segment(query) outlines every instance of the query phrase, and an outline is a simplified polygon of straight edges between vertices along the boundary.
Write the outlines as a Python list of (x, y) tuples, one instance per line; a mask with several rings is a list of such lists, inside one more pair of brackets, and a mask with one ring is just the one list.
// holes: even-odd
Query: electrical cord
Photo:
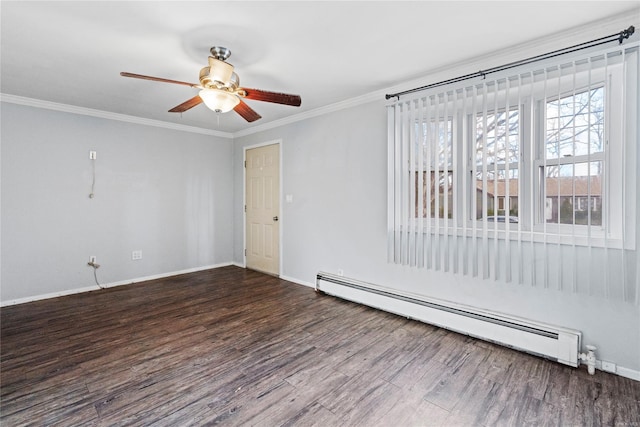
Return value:
[(94, 263), (96, 262), (90, 262), (87, 264), (93, 268), (94, 277), (96, 285), (101, 289), (107, 289), (99, 283), (99, 281), (97, 277), (97, 268), (101, 267), (99, 266), (101, 265)]
[(97, 276), (97, 268), (94, 268), (94, 278), (97, 286), (101, 289), (105, 289), (99, 282)]
[[(90, 158), (92, 165), (92, 176), (91, 191), (88, 198), (94, 199), (94, 195), (96, 179), (96, 168), (95, 164), (96, 160), (96, 151), (90, 151)], [(95, 258), (92, 258), (88, 264), (90, 266), (93, 268), (94, 278), (96, 285), (101, 289), (106, 289), (99, 282), (97, 275), (97, 269), (101, 266), (95, 262)]]

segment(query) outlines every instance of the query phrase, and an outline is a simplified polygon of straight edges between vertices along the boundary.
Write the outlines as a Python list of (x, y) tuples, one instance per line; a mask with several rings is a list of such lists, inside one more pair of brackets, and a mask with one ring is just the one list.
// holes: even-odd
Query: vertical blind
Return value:
[(487, 78), (460, 82), (407, 96), (388, 105), (388, 254), (390, 262), (486, 279), (551, 288), (640, 303), (640, 256), (637, 250), (638, 186), (638, 42), (532, 64)]

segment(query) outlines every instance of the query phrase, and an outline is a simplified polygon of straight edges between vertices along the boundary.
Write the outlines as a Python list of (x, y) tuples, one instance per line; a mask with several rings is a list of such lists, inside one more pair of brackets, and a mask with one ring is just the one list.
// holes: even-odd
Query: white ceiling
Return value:
[[(637, 18), (639, 1), (492, 1), (447, 2), (425, 1), (316, 1), (256, 2), (234, 1), (159, 2), (73, 1), (1, 1), (1, 93), (232, 133), (396, 86), (400, 82), (415, 79), (431, 70), (629, 11)], [(227, 61), (234, 65), (242, 86), (302, 95), (302, 107), (298, 108), (253, 101), (246, 102), (264, 118), (250, 125), (233, 112), (219, 116), (201, 105), (182, 114), (168, 113), (169, 109), (194, 96), (197, 90), (189, 87), (120, 77), (119, 72), (124, 71), (197, 83), (199, 69), (206, 65), (209, 48), (215, 44), (230, 48), (233, 56)]]

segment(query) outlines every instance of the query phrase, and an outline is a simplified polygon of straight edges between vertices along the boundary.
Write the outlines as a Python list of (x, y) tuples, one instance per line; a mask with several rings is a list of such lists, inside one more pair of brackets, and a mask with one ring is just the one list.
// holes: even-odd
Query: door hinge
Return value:
[(244, 164), (245, 169), (247, 164), (247, 163), (245, 159)]
[(245, 204), (244, 206), (244, 210), (246, 213), (247, 209), (247, 207)]
[(246, 258), (246, 249), (244, 249), (244, 255)]

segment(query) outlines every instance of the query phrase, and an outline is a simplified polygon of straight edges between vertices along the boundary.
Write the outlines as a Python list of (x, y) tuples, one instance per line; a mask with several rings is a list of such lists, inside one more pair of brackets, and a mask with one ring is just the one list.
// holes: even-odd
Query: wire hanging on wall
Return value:
[(95, 164), (97, 156), (96, 151), (90, 151), (89, 154), (89, 159), (91, 160), (92, 168), (92, 176), (91, 191), (89, 195), (89, 198), (94, 198), (95, 194), (96, 173), (96, 169)]

